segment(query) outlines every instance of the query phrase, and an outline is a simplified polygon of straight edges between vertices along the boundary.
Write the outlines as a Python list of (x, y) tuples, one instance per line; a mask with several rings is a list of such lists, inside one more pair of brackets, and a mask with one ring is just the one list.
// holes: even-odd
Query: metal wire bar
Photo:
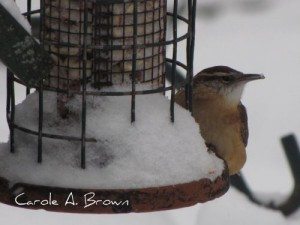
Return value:
[(84, 27), (83, 46), (83, 68), (82, 87), (82, 133), (81, 138), (82, 136), (81, 145), (81, 168), (84, 169), (86, 168), (86, 84), (86, 80), (87, 74), (86, 76), (87, 64), (86, 66), (87, 60), (87, 47), (86, 49), (87, 43), (87, 33), (88, 25), (87, 27), (88, 21), (88, 13), (87, 0), (85, 0), (84, 3)]
[[(164, 16), (164, 22), (165, 20), (164, 27), (164, 31), (165, 31), (164, 35), (162, 43), (163, 42), (165, 43), (167, 39), (167, 19), (168, 15), (167, 8), (167, 4), (165, 4), (164, 7), (164, 12), (166, 12)], [(167, 51), (166, 49), (168, 45), (166, 44), (167, 45), (163, 45), (163, 54), (166, 56), (166, 51)], [(163, 86), (165, 89), (166, 85), (166, 76), (164, 76), (163, 79)], [(166, 64), (167, 60), (167, 56), (166, 58), (165, 56), (164, 61), (165, 65), (168, 65)], [(164, 67), (164, 74), (168, 73), (167, 72), (166, 67)], [(163, 91), (163, 95), (166, 95), (166, 91)]]
[[(37, 14), (41, 12), (41, 9), (36, 9), (38, 10), (31, 10), (21, 14), (25, 16), (27, 17), (29, 15)], [(41, 7), (42, 9), (42, 6)]]
[[(30, 12), (31, 10), (31, 0), (27, 0), (27, 12)], [(31, 16), (33, 15), (29, 14), (27, 15), (27, 19), (29, 23), (30, 25), (31, 23)], [(30, 88), (28, 87), (26, 87), (26, 95), (29, 95), (30, 93)]]
[(8, 123), (10, 131), (10, 151), (11, 153), (15, 153), (15, 141), (14, 128), (13, 126), (15, 118), (15, 95), (13, 78), (13, 74), (8, 68), (7, 70), (7, 81), (8, 85), (7, 87), (9, 91), (9, 96), (8, 98), (10, 102), (10, 103), (7, 104), (10, 106), (9, 115), (8, 113), (7, 118), (9, 118), (9, 123)]
[[(175, 40), (169, 40), (164, 42), (160, 42), (147, 44), (138, 44), (136, 45), (137, 49), (139, 49), (151, 47), (155, 47), (171, 45), (185, 40), (189, 37), (189, 34), (187, 33), (179, 37)], [(109, 50), (125, 50), (132, 49), (133, 47), (133, 45), (115, 45), (109, 46), (111, 45), (87, 45), (87, 49)], [(51, 41), (45, 40), (45, 44), (50, 44), (55, 46), (72, 47), (79, 47), (82, 45), (71, 44), (64, 42)]]
[[(114, 92), (96, 91), (86, 91), (86, 95), (89, 96), (121, 96), (132, 95), (132, 92), (130, 91)], [(167, 91), (169, 91), (173, 88), (170, 86), (168, 87), (161, 87), (154, 89), (145, 90), (139, 91), (135, 91), (136, 95), (151, 94), (161, 93)], [(58, 91), (52, 88), (44, 88), (44, 91), (49, 91), (56, 92)], [(16, 82), (23, 85), (25, 84), (21, 82), (21, 81), (16, 78), (15, 77), (15, 82)], [(82, 92), (72, 92), (72, 94), (78, 95), (82, 95)], [(64, 90), (59, 90), (60, 93), (66, 93), (66, 91)], [(182, 68), (185, 68), (186, 66), (182, 64)], [(172, 62), (172, 60), (167, 60), (167, 62)], [(177, 65), (180, 65), (179, 61), (178, 63), (177, 61)]]
[[(176, 41), (173, 45), (173, 54), (172, 71), (171, 84), (172, 86), (171, 95), (170, 114), (171, 118), (171, 122), (174, 122), (175, 120), (174, 110), (175, 94), (175, 78), (176, 68), (177, 54), (177, 43)], [(174, 0), (174, 7), (173, 11), (174, 15), (173, 20), (173, 39), (177, 39), (177, 21), (178, 5), (178, 0)]]
[(136, 69), (137, 51), (137, 18), (137, 0), (134, 0), (134, 16), (133, 21), (134, 19), (133, 34), (133, 47), (132, 66), (132, 85), (131, 110), (131, 121), (132, 123), (135, 122), (135, 109), (136, 91)]
[(40, 14), (40, 23), (39, 27), (40, 25), (39, 32), (40, 30), (39, 36), (39, 40), (43, 46), (45, 46), (44, 44), (45, 36), (45, 32), (43, 30), (45, 26), (44, 21), (45, 20), (41, 19), (45, 17), (45, 11), (44, 0), (40, 0), (40, 7), (41, 9), (39, 10)]
[[(70, 95), (69, 93), (70, 89), (70, 72), (71, 71), (67, 70), (67, 97), (71, 96)], [(67, 29), (68, 34), (71, 32), (71, 27), (69, 22), (68, 24)], [(70, 67), (70, 57), (68, 57), (67, 56), (67, 67), (71, 68)], [(71, 18), (71, 11), (72, 10), (68, 10), (68, 18)], [(70, 49), (68, 46), (67, 51), (68, 52), (67, 55), (69, 56), (70, 54)], [(71, 1), (69, 0), (69, 4), (68, 5), (69, 9), (71, 8)], [(68, 39), (68, 43), (70, 43), (71, 39), (70, 41), (70, 35), (68, 35)]]
[[(121, 96), (132, 95), (132, 92), (130, 91), (114, 92), (108, 92), (100, 91), (92, 92), (88, 91), (87, 90), (86, 95), (95, 96)], [(158, 93), (162, 93), (168, 91), (170, 91), (172, 87), (171, 86), (169, 87), (164, 86), (156, 89), (145, 90), (141, 91), (136, 91), (136, 95), (148, 94), (149, 93), (153, 94)], [(62, 89), (58, 89), (49, 87), (44, 87), (44, 91), (49, 91), (54, 92), (63, 93), (67, 94), (67, 91)], [(177, 66), (181, 67), (182, 69), (187, 70), (188, 68), (188, 66), (178, 61), (176, 61)], [(13, 78), (14, 82), (15, 82), (24, 86), (26, 86), (26, 84), (17, 78), (15, 77)], [(173, 64), (173, 60), (168, 58), (166, 58), (166, 62)], [(72, 94), (78, 95), (82, 95), (82, 92), (69, 92)], [(40, 87), (38, 87), (32, 86), (37, 89)]]
[[(185, 94), (185, 105), (188, 110), (189, 108), (190, 102), (189, 93), (190, 95), (191, 83), (192, 77), (190, 73), (191, 72), (188, 68), (186, 75)], [(188, 33), (190, 34), (192, 29), (191, 19), (192, 15), (192, 0), (188, 0), (188, 18), (189, 22), (188, 27)], [(191, 62), (190, 58), (191, 44), (191, 37), (189, 36), (187, 39), (186, 51), (187, 63), (188, 67), (190, 66)]]
[[(6, 79), (7, 83), (6, 90), (7, 88), (6, 104), (6, 117), (8, 125), (10, 125), (10, 118), (11, 102), (11, 89), (10, 87), (11, 83), (10, 85), (11, 79), (10, 81), (11, 77), (10, 79), (8, 71), (7, 69), (7, 77)], [(9, 127), (10, 129), (10, 126)]]
[(43, 114), (44, 110), (43, 101), (43, 85), (41, 81), (39, 91), (39, 109), (38, 126), (38, 160), (37, 158), (38, 163), (40, 163), (42, 162), (43, 146)]
[[(43, 149), (43, 122), (44, 116), (43, 111), (44, 113), (43, 92), (43, 87), (44, 85), (42, 80), (40, 83), (39, 89), (37, 89), (39, 92), (39, 115), (38, 134), (38, 154), (37, 159), (38, 163), (42, 163), (43, 157), (42, 159)], [(42, 18), (42, 15), (45, 15), (45, 11), (44, 4), (43, 0), (40, 1), (40, 2), (41, 10), (41, 14), (40, 18)], [(44, 38), (41, 38), (42, 37), (42, 33), (41, 33), (43, 25), (42, 22), (44, 21), (40, 20), (40, 38), (41, 43), (43, 44), (43, 42)], [(30, 5), (30, 9), (31, 11), (31, 7)], [(45, 35), (44, 32), (43, 34)]]
[[(31, 5), (31, 0), (27, 0), (27, 12), (30, 12), (31, 11), (31, 7), (32, 3)], [(31, 22), (31, 16), (30, 13), (27, 17), (27, 19), (29, 22), (30, 24)]]
[[(144, 13), (144, 21), (145, 23), (143, 27), (144, 34), (146, 34), (146, 30), (147, 18), (147, 13)], [(143, 58), (146, 59), (146, 49), (143, 49)], [(146, 60), (143, 60), (143, 68), (146, 68)], [(143, 73), (143, 79), (145, 82), (146, 78), (146, 73)], [(145, 44), (146, 42), (147, 39), (145, 38), (148, 36), (144, 35), (144, 36), (143, 40)], [(147, 11), (147, 8), (145, 3), (144, 6), (144, 12)], [(152, 15), (153, 17), (154, 19), (154, 9)], [(124, 42), (126, 41), (123, 38)], [(152, 77), (153, 79), (153, 75), (152, 73)], [(153, 51), (153, 49), (151, 50)], [(153, 56), (153, 52), (152, 53)], [(125, 24), (125, 21), (124, 22)], [(152, 22), (153, 24), (153, 21)]]
[(10, 78), (9, 77), (10, 81), (11, 104), (10, 119), (10, 128), (11, 126), (10, 133), (10, 149), (12, 153), (15, 153), (15, 132), (13, 127), (12, 124), (14, 124), (15, 118), (15, 94), (14, 83), (11, 79), (13, 75), (13, 73), (9, 71), (8, 73)]
[[(108, 71), (108, 64), (111, 64), (109, 65), (111, 70), (112, 70), (113, 66), (113, 64), (114, 52), (111, 52), (110, 56), (110, 60), (107, 64), (106, 62), (106, 68)], [(110, 17), (110, 26), (113, 26), (114, 24), (114, 17)], [(108, 28), (109, 29), (110, 37), (113, 37), (113, 30)], [(107, 81), (112, 81), (112, 74), (110, 74), (107, 79)], [(108, 39), (110, 40), (110, 45), (113, 46), (113, 40), (112, 38)], [(122, 81), (124, 81), (124, 72), (122, 76)], [(114, 3), (112, 6), (112, 12), (114, 9)], [(124, 33), (126, 31), (123, 31), (123, 35)]]
[[(128, 95), (127, 96), (131, 95), (132, 97), (132, 91), (124, 92), (92, 92), (88, 91), (87, 90), (86, 95), (91, 96), (124, 96)], [(155, 89), (139, 91), (135, 91), (135, 95), (142, 95), (149, 94), (162, 93), (164, 91), (168, 91), (172, 89), (171, 85), (170, 87), (160, 87)]]
[[(152, 70), (151, 72), (151, 76), (152, 84), (153, 82), (154, 73), (153, 75), (154, 70), (153, 72), (154, 60), (152, 56), (151, 61), (151, 68)], [(154, 40), (155, 30), (155, 26), (153, 22), (152, 23), (152, 33), (151, 37), (152, 39), (152, 43), (156, 42)], [(153, 18), (155, 18), (155, 13), (153, 9), (152, 14)], [(151, 49), (152, 53), (151, 55), (154, 55), (154, 48)], [(154, 3), (154, 0), (151, 1)], [(160, 22), (160, 17), (159, 20)], [(159, 76), (158, 79), (159, 81)], [(136, 27), (135, 25), (134, 27)]]
[[(188, 92), (188, 104), (189, 102), (188, 108), (192, 115), (193, 115), (193, 85), (194, 61), (194, 57), (195, 39), (195, 30), (196, 16), (197, 0), (193, 0), (193, 3), (191, 7), (191, 12), (192, 14), (190, 19), (191, 23), (190, 40), (191, 38), (190, 43), (189, 59), (190, 63), (188, 64), (189, 74), (189, 78), (188, 87), (189, 85)], [(188, 0), (190, 1), (192, 0)]]
[[(46, 133), (44, 133), (43, 132), (42, 137), (47, 138), (60, 140), (75, 141), (80, 141), (82, 140), (81, 137), (70, 136), (62, 135), (58, 135)], [(34, 131), (30, 129), (26, 128), (23, 127), (15, 124), (13, 124), (13, 127), (18, 130), (29, 134), (38, 136), (40, 134), (36, 131)], [(86, 142), (92, 142), (96, 143), (97, 142), (96, 139), (92, 138), (86, 138)]]
[(15, 96), (14, 83), (12, 77), (13, 77), (13, 73), (9, 70), (7, 70), (8, 89), (8, 93), (9, 95), (8, 100), (11, 102), (7, 104), (10, 108), (9, 114), (6, 116), (9, 118), (9, 122), (10, 136), (10, 151), (11, 153), (15, 153), (15, 133), (13, 125), (15, 120)]
[[(57, 78), (57, 87), (60, 87), (61, 80), (60, 78), (61, 76), (59, 68), (60, 68), (61, 64), (61, 60), (57, 60), (57, 76), (56, 80)], [(59, 29), (58, 36), (58, 40), (60, 43), (61, 39), (61, 22), (60, 22), (62, 15), (61, 15), (62, 13), (61, 12), (62, 10), (58, 10), (58, 19), (59, 17), (58, 26), (58, 31)], [(59, 57), (61, 54), (61, 48), (58, 48), (58, 52), (57, 53)], [(61, 5), (61, 0), (58, 0), (59, 9), (60, 9)], [(50, 11), (52, 11), (52, 6), (50, 6)], [(54, 12), (49, 14), (51, 15), (51, 18)], [(50, 83), (51, 86), (51, 79), (49, 79)], [(52, 28), (51, 24), (50, 26), (50, 30)], [(58, 96), (58, 101), (60, 101), (60, 99)], [(51, 20), (50, 25), (52, 22)], [(51, 73), (50, 74), (51, 76)]]
[[(126, 29), (124, 29), (126, 25), (126, 13), (124, 10), (122, 14), (123, 20), (123, 34), (122, 32), (123, 37), (127, 36), (126, 35)], [(122, 82), (126, 81), (125, 80), (125, 72), (123, 69), (122, 74)], [(125, 68), (125, 60), (123, 60), (122, 64), (122, 68)], [(126, 44), (125, 39), (126, 38), (123, 38), (122, 42), (124, 46)], [(126, 54), (125, 48), (122, 52), (123, 56)], [(126, 5), (125, 1), (124, 0), (123, 7), (125, 10)], [(112, 34), (111, 36), (113, 36)], [(112, 39), (111, 40), (112, 42)]]

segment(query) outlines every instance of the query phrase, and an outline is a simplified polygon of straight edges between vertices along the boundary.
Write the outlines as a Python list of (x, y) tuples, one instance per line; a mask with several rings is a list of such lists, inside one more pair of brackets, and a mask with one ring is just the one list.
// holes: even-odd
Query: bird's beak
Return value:
[(265, 79), (265, 76), (260, 74), (245, 74), (238, 79), (239, 81), (243, 81), (247, 82), (260, 79)]

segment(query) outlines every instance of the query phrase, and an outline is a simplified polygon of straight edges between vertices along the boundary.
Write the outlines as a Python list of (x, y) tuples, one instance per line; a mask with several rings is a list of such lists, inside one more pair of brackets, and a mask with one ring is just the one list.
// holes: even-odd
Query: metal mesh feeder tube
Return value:
[[(137, 13), (134, 12), (134, 1), (128, 1), (123, 3), (109, 4), (105, 5), (101, 4), (96, 4), (95, 13), (94, 32), (95, 30), (94, 45), (108, 46), (108, 49), (95, 51), (94, 69), (95, 83), (104, 83), (109, 82), (116, 84), (126, 82), (130, 82), (132, 78), (133, 68), (132, 61), (134, 52), (134, 48), (125, 48), (129, 46), (139, 45), (144, 47), (136, 48), (136, 80), (139, 82), (155, 82), (162, 84), (165, 71), (165, 50), (164, 46), (145, 47), (148, 45), (165, 41), (166, 5), (166, 0), (146, 0), (148, 1), (137, 2), (136, 7)], [(114, 49), (113, 46), (122, 46), (126, 49)]]

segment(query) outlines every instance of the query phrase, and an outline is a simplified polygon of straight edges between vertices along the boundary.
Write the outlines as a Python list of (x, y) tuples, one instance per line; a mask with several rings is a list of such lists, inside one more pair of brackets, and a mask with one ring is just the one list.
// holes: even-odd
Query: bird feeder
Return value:
[[(0, 181), (0, 201), (6, 204), (34, 209), (44, 209), (52, 211), (83, 213), (112, 213), (145, 212), (181, 208), (208, 201), (224, 194), (228, 188), (228, 173), (222, 161), (212, 154), (204, 152), (206, 163), (201, 167), (201, 160), (193, 164), (192, 160), (197, 157), (191, 150), (197, 141), (191, 138), (184, 129), (190, 124), (194, 127), (192, 131), (201, 138), (197, 127), (189, 112), (174, 104), (176, 73), (178, 68), (186, 72), (186, 81), (184, 85), (186, 92), (186, 104), (192, 111), (192, 88), (196, 0), (189, 0), (184, 3), (187, 7), (187, 16), (179, 15), (178, 0), (174, 0), (174, 6), (172, 12), (167, 12), (167, 0), (40, 0), (40, 10), (31, 10), (31, 0), (28, 0), (28, 10), (25, 14), (29, 21), (34, 17), (38, 17), (40, 21), (40, 44), (52, 59), (54, 64), (49, 73), (34, 85), (27, 85), (26, 79), (8, 70), (7, 75), (7, 119), (10, 131), (10, 144), (0, 146), (7, 149), (10, 155), (0, 156), (3, 169)], [(27, 86), (27, 98), (20, 106), (15, 103), (15, 83)], [(180, 50), (177, 45), (185, 41), (186, 62), (179, 62), (177, 55)], [(170, 84), (166, 84), (166, 67), (169, 63), (171, 67), (172, 77)], [(147, 162), (152, 159), (152, 172), (148, 171)], [(168, 59), (166, 52), (168, 45), (173, 55)], [(160, 164), (160, 158), (167, 158), (170, 154), (170, 160)], [(179, 25), (186, 28), (182, 34), (177, 31)], [(163, 179), (160, 175), (163, 171), (171, 171)], [(205, 176), (197, 176), (197, 171), (200, 167)], [(138, 145), (140, 149), (135, 155), (131, 152)], [(164, 113), (157, 110), (158, 105), (165, 109)], [(167, 38), (167, 29), (171, 30), (171, 37)], [(182, 137), (176, 137), (178, 131), (182, 130)], [(165, 93), (170, 93), (170, 101), (165, 97)], [(121, 169), (117, 170), (112, 166), (117, 164)], [(181, 120), (181, 116), (188, 117), (187, 121)], [(172, 158), (173, 153), (181, 157)], [(187, 170), (186, 174), (180, 174), (182, 170)], [(160, 142), (154, 139), (161, 136)], [(164, 131), (163, 126), (170, 127)]]

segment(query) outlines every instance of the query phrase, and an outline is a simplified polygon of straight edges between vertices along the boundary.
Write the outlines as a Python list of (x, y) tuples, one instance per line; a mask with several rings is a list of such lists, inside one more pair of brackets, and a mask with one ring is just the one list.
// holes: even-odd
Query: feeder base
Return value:
[(22, 183), (18, 183), (10, 188), (8, 180), (0, 177), (0, 202), (8, 205), (30, 209), (42, 209), (50, 211), (69, 213), (92, 213), (103, 214), (114, 213), (149, 212), (182, 208), (209, 201), (221, 196), (226, 193), (229, 188), (229, 178), (227, 170), (213, 182), (208, 179), (204, 179), (189, 183), (169, 186), (149, 188), (140, 189), (118, 190), (114, 189), (110, 190), (77, 189), (41, 186)]

